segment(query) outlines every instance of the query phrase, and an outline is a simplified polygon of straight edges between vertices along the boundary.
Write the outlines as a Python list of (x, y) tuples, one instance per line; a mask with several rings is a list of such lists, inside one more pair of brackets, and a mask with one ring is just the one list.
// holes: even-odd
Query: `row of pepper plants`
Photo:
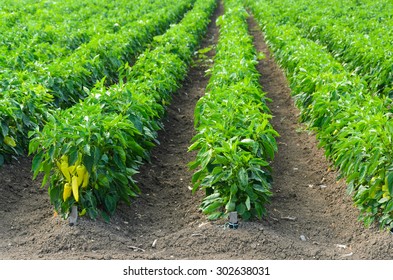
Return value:
[(149, 159), (149, 151), (157, 142), (157, 132), (162, 126), (160, 119), (164, 114), (166, 105), (170, 102), (171, 96), (179, 87), (185, 76), (193, 54), (207, 28), (208, 23), (216, 4), (216, 0), (197, 0), (193, 7), (178, 24), (171, 26), (165, 34), (155, 37), (151, 47), (140, 55), (133, 67), (124, 66), (118, 83), (107, 88), (103, 83), (97, 84), (83, 101), (66, 110), (58, 110), (51, 116), (45, 126), (30, 133), (32, 139), (29, 146), (29, 152), (34, 155), (32, 167), (35, 176), (43, 172), (42, 186), (48, 184), (50, 200), (56, 209), (63, 217), (67, 217), (72, 206), (77, 205), (80, 215), (86, 214), (93, 219), (100, 216), (107, 220), (113, 214), (119, 202), (130, 203), (132, 198), (136, 197), (140, 191), (133, 177), (142, 163)]
[(314, 130), (326, 155), (340, 172), (342, 177), (346, 178), (348, 192), (352, 195), (355, 204), (360, 210), (359, 218), (368, 226), (377, 221), (381, 228), (393, 228), (393, 155), (392, 146), (393, 124), (391, 103), (392, 99), (387, 95), (381, 95), (373, 94), (363, 77), (350, 72), (329, 53), (324, 46), (302, 36), (303, 32), (292, 23), (283, 20), (277, 7), (264, 0), (257, 1), (246, 1), (260, 25), (266, 37), (268, 44), (274, 53), (276, 59), (286, 72), (292, 89), (292, 93), (301, 111), (301, 119), (308, 124), (310, 128)]
[(130, 23), (119, 31), (99, 38), (94, 38), (73, 52), (70, 56), (53, 61), (46, 66), (32, 71), (15, 71), (5, 69), (1, 74), (0, 89), (2, 96), (0, 100), (0, 166), (6, 161), (16, 156), (26, 154), (29, 140), (28, 131), (42, 126), (56, 109), (69, 107), (89, 95), (89, 90), (94, 87), (94, 84), (106, 77), (106, 84), (116, 82), (119, 78), (118, 70), (126, 63), (134, 63), (136, 56), (144, 50), (155, 36), (163, 33), (170, 25), (179, 21), (186, 11), (190, 9), (194, 0), (186, 0), (178, 1), (174, 4), (169, 1), (159, 1), (152, 5), (154, 9), (141, 17), (136, 21)]
[[(153, 11), (162, 6), (155, 2), (139, 2), (135, 4), (128, 1), (97, 1), (93, 4), (88, 4), (88, 1), (69, 1), (56, 3), (52, 3), (44, 7), (35, 9), (34, 13), (30, 14), (25, 11), (19, 14), (18, 20), (10, 27), (7, 20), (7, 15), (15, 13), (17, 11), (10, 11), (2, 15), (3, 24), (0, 28), (2, 39), (0, 43), (1, 56), (0, 57), (0, 66), (4, 67), (11, 70), (33, 70), (46, 65), (54, 60), (60, 61), (72, 53), (79, 48), (83, 48), (82, 44), (87, 44), (91, 39), (101, 38), (108, 34), (116, 33), (125, 28), (131, 23), (137, 20), (148, 12)], [(43, 1), (36, 3), (43, 5)]]
[[(105, 34), (100, 33), (100, 26), (108, 24), (110, 13), (103, 7), (99, 18), (91, 26), (91, 32), (95, 33), (94, 37), (78, 47), (70, 56), (62, 49), (56, 52), (58, 58), (53, 62), (35, 55), (33, 50), (42, 51), (36, 42), (41, 39), (44, 44), (52, 40), (45, 37), (53, 37), (51, 32), (41, 27), (41, 31), (37, 32), (29, 26), (24, 26), (29, 32), (22, 37), (32, 36), (31, 41), (22, 44), (23, 51), (9, 46), (14, 55), (11, 55), (10, 60), (23, 61), (23, 53), (27, 52), (26, 56), (31, 58), (28, 73), (13, 71), (13, 67), (7, 67), (10, 76), (5, 76), (5, 72), (2, 72), (3, 80), (2, 88), (8, 89), (7, 86), (24, 83), (33, 74), (33, 83), (40, 83), (57, 92), (59, 99), (78, 98), (74, 92), (84, 85), (92, 84), (106, 75), (108, 79), (117, 79), (110, 72), (115, 72), (120, 64), (119, 59), (132, 58), (142, 46), (149, 42), (148, 39), (168, 28), (162, 24), (164, 19), (180, 13), (175, 11), (174, 5), (169, 1), (157, 1), (150, 4), (150, 0), (136, 8), (131, 14), (126, 4), (124, 10), (116, 12), (125, 19), (118, 27), (118, 31)], [(189, 5), (194, 1), (181, 1), (182, 8), (184, 13), (184, 5)], [(63, 45), (55, 37), (50, 45)], [(68, 84), (61, 86), (58, 80), (66, 80)], [(74, 79), (67, 79), (68, 72), (72, 73)], [(163, 18), (157, 24), (152, 20), (157, 18)], [(54, 27), (39, 21), (43, 27)], [(70, 22), (66, 21), (61, 23), (62, 28)], [(71, 97), (68, 97), (67, 90), (71, 92)], [(65, 35), (60, 32), (59, 36), (63, 38)], [(28, 53), (31, 48), (34, 53)], [(80, 20), (75, 23), (81, 25)], [(168, 9), (158, 13), (162, 9)], [(78, 31), (78, 27), (72, 27)], [(80, 86), (73, 86), (73, 83)]]
[(197, 131), (189, 150), (198, 150), (196, 158), (190, 165), (190, 169), (197, 169), (192, 178), (194, 192), (200, 189), (205, 191), (205, 196), (201, 204), (201, 209), (211, 220), (227, 216), (229, 212), (236, 211), (242, 218), (246, 220), (252, 217), (262, 217), (266, 212), (266, 206), (271, 196), (271, 169), (269, 164), (277, 150), (276, 138), (278, 134), (272, 127), (269, 121), (272, 117), (266, 103), (268, 100), (259, 83), (259, 74), (255, 67), (258, 62), (258, 55), (254, 47), (252, 38), (248, 33), (247, 12), (238, 0), (226, 0), (225, 5), (225, 14), (216, 21), (220, 29), (214, 64), (210, 71), (211, 76), (207, 88), (207, 93), (198, 101), (195, 112), (195, 126)]
[(381, 94), (389, 94), (393, 96), (393, 61), (392, 52), (393, 48), (392, 31), (393, 20), (392, 15), (393, 1), (381, 0), (376, 1), (366, 0), (360, 2), (352, 1), (319, 1), (303, 0), (299, 1), (285, 0), (283, 1), (271, 1), (270, 5), (274, 6), (277, 11), (276, 16), (283, 22), (289, 22), (300, 28), (302, 35), (324, 45), (347, 69), (363, 77), (372, 92), (377, 92)]

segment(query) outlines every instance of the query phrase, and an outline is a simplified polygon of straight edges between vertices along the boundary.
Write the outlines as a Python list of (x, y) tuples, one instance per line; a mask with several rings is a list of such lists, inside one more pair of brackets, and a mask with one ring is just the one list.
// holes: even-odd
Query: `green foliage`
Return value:
[(393, 70), (391, 66), (393, 62), (392, 53), (393, 44), (391, 38), (393, 21), (391, 13), (393, 6), (392, 1), (384, 0), (373, 1), (365, 0), (360, 2), (335, 0), (327, 2), (320, 0), (304, 0), (296, 1), (292, 0), (276, 1), (269, 1), (269, 6), (274, 8), (275, 21), (296, 26), (302, 36), (309, 38), (325, 46), (337, 60), (341, 62), (347, 70), (361, 76), (367, 83), (371, 92), (377, 92), (381, 94), (392, 94), (393, 86)]
[[(34, 154), (33, 174), (44, 173), (43, 185), (48, 182), (51, 202), (59, 213), (66, 217), (72, 205), (76, 204), (92, 218), (100, 216), (108, 220), (120, 201), (128, 203), (141, 192), (132, 177), (143, 162), (149, 159), (149, 151), (157, 142), (157, 132), (162, 126), (160, 119), (164, 115), (165, 107), (170, 101), (172, 93), (178, 89), (182, 80), (185, 76), (190, 58), (207, 28), (210, 16), (215, 6), (215, 0), (196, 2), (192, 10), (188, 12), (180, 23), (172, 26), (163, 36), (154, 38), (154, 48), (142, 52), (132, 69), (127, 65), (122, 69), (119, 83), (107, 88), (103, 81), (92, 89), (87, 98), (69, 109), (56, 111), (42, 129), (37, 128), (29, 135), (34, 138), (30, 141), (29, 152)], [(79, 192), (79, 202), (73, 197), (67, 198), (64, 202), (63, 195), (67, 180), (59, 163), (64, 155), (68, 156), (68, 166), (80, 160), (90, 174), (88, 186)], [(172, 46), (172, 41), (178, 45)]]
[[(15, 39), (11, 45), (7, 45), (7, 41), (3, 41), (3, 47), (7, 49), (0, 60), (4, 68), (0, 74), (0, 91), (2, 98), (0, 109), (0, 121), (7, 130), (0, 133), (0, 153), (3, 159), (9, 160), (14, 156), (19, 156), (26, 153), (28, 143), (27, 132), (41, 126), (48, 120), (48, 115), (53, 114), (56, 108), (67, 108), (88, 96), (89, 90), (104, 79), (106, 85), (113, 84), (119, 80), (119, 70), (127, 63), (134, 63), (137, 57), (152, 41), (154, 36), (161, 34), (172, 24), (178, 22), (195, 0), (187, 0), (177, 1), (175, 5), (170, 1), (149, 1), (145, 0), (136, 5), (132, 4), (133, 10), (125, 3), (123, 7), (120, 3), (103, 1), (85, 16), (87, 21), (91, 20), (90, 30), (87, 35), (68, 30), (79, 30), (81, 18), (72, 16), (63, 18), (65, 12), (71, 10), (82, 12), (93, 5), (85, 2), (84, 5), (66, 5), (42, 7), (38, 4), (33, 16), (24, 23), (18, 23), (8, 36), (12, 37), (12, 31), (17, 38), (22, 37), (21, 41)], [(15, 141), (17, 146), (11, 147), (5, 143), (4, 138), (9, 134)], [(105, 27), (109, 19), (121, 27), (114, 33), (112, 23), (110, 28)], [(68, 43), (73, 46), (63, 45), (64, 36), (70, 36), (75, 39)], [(54, 29), (44, 20), (54, 21), (58, 29)], [(45, 49), (49, 43), (51, 55), (45, 55)], [(50, 11), (59, 17), (48, 19)], [(52, 41), (48, 43), (48, 33), (52, 34)], [(22, 26), (26, 32), (18, 31)], [(68, 52), (63, 49), (71, 48)], [(106, 8), (111, 11), (105, 13)], [(43, 14), (37, 16), (41, 10)], [(42, 32), (41, 26), (45, 27)], [(80, 42), (76, 43), (77, 37)]]
[(270, 187), (271, 179), (269, 161), (277, 150), (275, 138), (279, 134), (273, 130), (269, 122), (271, 116), (265, 102), (266, 98), (259, 85), (259, 74), (255, 68), (257, 61), (252, 39), (247, 30), (248, 26), (246, 20), (248, 15), (244, 8), (235, 1), (225, 1), (226, 13), (216, 21), (220, 27), (220, 34), (210, 80), (207, 88), (208, 92), (198, 102), (195, 112), (195, 125), (198, 131), (189, 150), (199, 150), (195, 160), (189, 164), (191, 169), (197, 169), (192, 178), (194, 192), (200, 189), (205, 190), (206, 195), (201, 205), (203, 213), (208, 214), (210, 219), (219, 218), (232, 211), (237, 211), (243, 219), (248, 219), (253, 216), (260, 217), (266, 212), (265, 207), (271, 195)]
[(317, 132), (317, 137), (326, 154), (346, 179), (348, 191), (352, 196), (361, 213), (359, 217), (367, 226), (377, 220), (381, 227), (391, 228), (393, 224), (393, 202), (391, 195), (393, 187), (392, 142), (393, 128), (391, 103), (392, 99), (387, 96), (379, 96), (371, 90), (375, 87), (369, 86), (364, 76), (349, 72), (327, 51), (325, 47), (309, 39), (302, 37), (303, 32), (287, 17), (282, 17), (280, 10), (277, 5), (272, 5), (262, 1), (247, 1), (248, 5), (260, 23), (269, 45), (274, 52), (276, 59), (286, 71), (296, 103), (301, 109), (301, 119), (309, 124), (309, 127)]

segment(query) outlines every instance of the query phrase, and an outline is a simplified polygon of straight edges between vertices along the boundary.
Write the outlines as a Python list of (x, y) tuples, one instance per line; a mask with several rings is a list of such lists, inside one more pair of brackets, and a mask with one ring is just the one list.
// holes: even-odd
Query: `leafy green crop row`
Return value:
[[(91, 88), (95, 82), (106, 76), (107, 83), (112, 83), (117, 80), (117, 71), (124, 61), (132, 62), (136, 54), (140, 53), (151, 40), (152, 37), (161, 33), (167, 29), (170, 24), (178, 21), (194, 0), (183, 0), (175, 5), (170, 1), (163, 1), (153, 7), (153, 11), (144, 15), (137, 20), (129, 23), (123, 28), (119, 28), (119, 32), (93, 37), (90, 41), (74, 51), (71, 55), (58, 58), (48, 65), (38, 63), (35, 59), (32, 68), (27, 71), (6, 71), (2, 72), (1, 89), (6, 90), (20, 89), (23, 92), (25, 84), (30, 85), (39, 83), (51, 91), (55, 98), (55, 103), (62, 108), (71, 106), (86, 95), (84, 87)], [(14, 95), (18, 96), (20, 93), (17, 91)]]
[[(311, 5), (308, 7), (318, 7), (321, 13), (318, 18), (316, 11), (310, 11), (312, 15), (303, 19), (303, 16), (299, 21), (299, 26), (303, 28), (305, 36), (318, 41), (327, 46), (328, 50), (338, 59), (342, 62), (349, 71), (353, 71), (364, 78), (368, 84), (372, 92), (379, 92), (385, 94), (393, 94), (393, 71), (392, 67), (393, 63), (392, 52), (393, 48), (392, 33), (393, 18), (391, 16), (391, 12), (393, 8), (392, 1), (378, 0), (380, 1), (373, 1), (367, 0), (360, 7), (352, 3), (347, 3), (346, 9), (342, 8), (328, 16), (327, 10), (332, 10), (329, 3), (323, 10), (321, 5)], [(338, 8), (341, 1), (337, 1)]]
[(135, 56), (144, 49), (154, 36), (163, 33), (172, 23), (177, 22), (190, 6), (194, 0), (181, 0), (174, 4), (170, 1), (162, 1), (160, 5), (156, 6), (156, 10), (144, 16), (131, 24), (121, 32), (114, 34), (108, 34), (102, 38), (96, 40), (92, 40), (82, 48), (76, 51), (68, 57), (58, 62), (50, 64), (46, 69), (36, 73), (27, 71), (19, 72), (8, 72), (12, 75), (7, 77), (7, 71), (1, 72), (3, 80), (0, 84), (0, 92), (2, 96), (0, 100), (0, 167), (4, 160), (16, 155), (23, 155), (28, 143), (28, 131), (33, 129), (37, 126), (41, 127), (55, 107), (68, 107), (82, 99), (88, 95), (88, 91), (96, 82), (106, 76), (108, 80), (118, 80), (118, 70), (124, 63), (133, 61)]
[[(173, 92), (180, 86), (180, 81), (184, 78), (192, 55), (207, 27), (211, 15), (215, 7), (216, 0), (199, 0), (178, 25), (172, 26), (165, 34), (154, 39), (154, 48), (143, 53), (132, 68), (124, 67), (119, 83), (108, 88), (101, 84), (96, 86), (85, 100), (68, 109), (56, 112), (42, 130), (37, 129), (29, 135), (34, 137), (30, 143), (29, 151), (35, 154), (32, 167), (35, 177), (39, 172), (44, 172), (43, 185), (49, 184), (50, 201), (61, 214), (66, 218), (72, 205), (78, 205), (81, 214), (87, 213), (92, 219), (100, 215), (106, 219), (114, 212), (119, 201), (128, 202), (140, 192), (133, 177), (144, 160), (149, 158), (149, 150), (157, 141), (157, 130), (161, 128), (160, 120)], [(83, 173), (88, 179), (81, 179)]]
[(0, 42), (0, 66), (15, 71), (21, 71), (25, 70), (34, 71), (38, 71), (49, 63), (55, 59), (58, 64), (64, 58), (77, 49), (84, 48), (87, 43), (91, 40), (101, 39), (108, 34), (121, 32), (121, 29), (127, 29), (130, 24), (138, 20), (147, 13), (161, 8), (165, 5), (165, 1), (161, 3), (146, 1), (141, 1), (136, 4), (124, 1), (98, 1), (93, 4), (89, 4), (83, 1), (67, 1), (65, 5), (61, 2), (37, 9), (29, 18), (29, 13), (21, 14), (17, 24), (12, 28), (8, 27), (6, 23), (0, 27), (2, 38)]
[(197, 159), (189, 164), (192, 169), (198, 169), (193, 176), (194, 192), (199, 188), (205, 190), (206, 194), (201, 206), (202, 211), (212, 219), (219, 218), (232, 211), (237, 211), (240, 216), (245, 219), (255, 216), (260, 218), (265, 212), (265, 205), (271, 196), (270, 185), (271, 179), (269, 163), (277, 149), (275, 138), (278, 134), (272, 127), (269, 121), (271, 117), (270, 112), (266, 104), (267, 99), (261, 89), (259, 82), (259, 74), (255, 67), (257, 63), (257, 55), (253, 45), (252, 37), (248, 34), (247, 13), (238, 0), (227, 0), (225, 4), (225, 14), (217, 20), (220, 30), (220, 34), (210, 80), (207, 88), (208, 92), (198, 102), (195, 112), (195, 125), (198, 131), (189, 150), (198, 150)]
[(301, 29), (302, 35), (326, 46), (329, 51), (350, 71), (362, 76), (368, 84), (371, 92), (379, 92), (385, 94), (393, 94), (393, 58), (392, 54), (393, 48), (392, 31), (393, 20), (392, 16), (393, 2), (385, 0), (374, 1), (370, 0), (354, 1), (344, 1), (336, 0), (327, 2), (323, 1), (303, 0), (299, 1), (289, 0), (271, 1), (269, 5), (274, 7), (276, 16), (281, 23), (287, 22), (295, 25)]
[(361, 211), (360, 218), (367, 226), (377, 220), (381, 227), (391, 228), (393, 224), (393, 150), (393, 139), (392, 99), (386, 96), (379, 97), (369, 93), (366, 85), (361, 78), (349, 72), (323, 47), (312, 41), (301, 36), (301, 31), (293, 25), (279, 22), (278, 11), (266, 1), (247, 1), (264, 32), (268, 43), (274, 52), (276, 58), (287, 73), (293, 93), (298, 105), (302, 111), (302, 119), (307, 122), (316, 132), (321, 145), (325, 148), (326, 154), (340, 171), (342, 176), (346, 177), (348, 192), (352, 194), (355, 203)]

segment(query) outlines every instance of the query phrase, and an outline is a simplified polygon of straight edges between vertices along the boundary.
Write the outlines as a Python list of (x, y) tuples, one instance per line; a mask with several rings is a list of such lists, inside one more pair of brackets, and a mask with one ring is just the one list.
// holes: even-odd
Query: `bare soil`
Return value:
[[(0, 168), (0, 259), (161, 259), (370, 259), (391, 259), (393, 255), (392, 234), (380, 231), (377, 227), (365, 228), (357, 219), (358, 212), (346, 192), (344, 181), (336, 182), (337, 172), (331, 169), (313, 134), (306, 131), (298, 121), (298, 112), (293, 103), (285, 76), (273, 59), (252, 16), (249, 20), (250, 32), (254, 37), (257, 50), (267, 55), (257, 66), (261, 74), (260, 82), (264, 90), (273, 101), (269, 104), (273, 115), (273, 125), (280, 134), (279, 151), (273, 163), (274, 196), (269, 207), (269, 215), (261, 221), (241, 221), (238, 230), (226, 229), (224, 220), (210, 222), (198, 209), (202, 194), (192, 195), (190, 189), (192, 172), (188, 170), (187, 163), (193, 160), (195, 154), (186, 151), (195, 132), (193, 125), (193, 112), (197, 101), (204, 93), (208, 78), (205, 73), (209, 65), (207, 60), (196, 62), (191, 69), (183, 87), (174, 97), (164, 121), (165, 129), (159, 135), (160, 145), (153, 149), (151, 163), (143, 165), (137, 178), (142, 194), (131, 206), (121, 205), (109, 223), (99, 220), (94, 221), (81, 217), (76, 226), (69, 226), (68, 222), (55, 216), (46, 190), (40, 188), (40, 180), (32, 181), (30, 157)], [(217, 43), (218, 31), (215, 20), (223, 11), (221, 3), (213, 18), (201, 49)], [(206, 55), (212, 60), (214, 49)]]

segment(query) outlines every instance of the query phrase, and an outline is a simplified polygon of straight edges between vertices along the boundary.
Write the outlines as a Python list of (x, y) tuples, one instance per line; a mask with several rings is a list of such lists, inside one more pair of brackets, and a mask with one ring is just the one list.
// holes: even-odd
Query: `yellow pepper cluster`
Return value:
[(60, 170), (65, 178), (66, 182), (64, 186), (63, 197), (64, 201), (69, 198), (72, 194), (74, 198), (78, 203), (79, 199), (79, 187), (85, 188), (88, 186), (89, 180), (89, 174), (85, 166), (81, 164), (79, 160), (73, 165), (69, 167), (68, 160), (68, 156), (63, 155), (57, 165)]

